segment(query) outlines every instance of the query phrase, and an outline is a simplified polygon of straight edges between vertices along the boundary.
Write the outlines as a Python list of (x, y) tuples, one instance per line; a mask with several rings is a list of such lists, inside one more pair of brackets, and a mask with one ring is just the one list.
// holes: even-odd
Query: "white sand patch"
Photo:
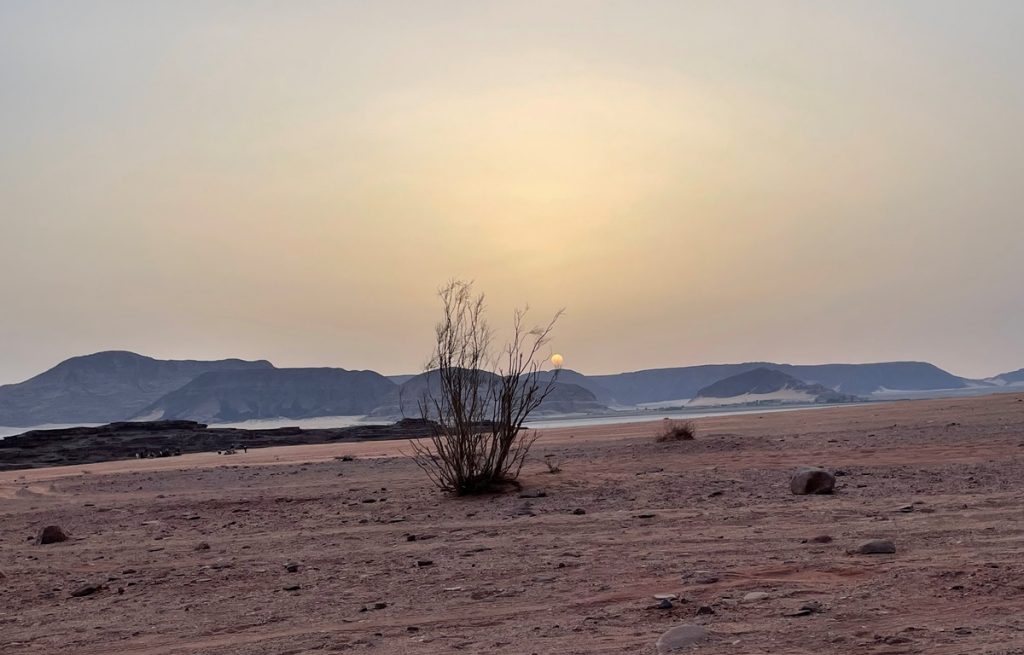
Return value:
[(688, 407), (706, 407), (764, 403), (814, 403), (817, 396), (806, 392), (792, 389), (782, 389), (771, 393), (759, 394), (749, 393), (726, 398), (698, 397), (691, 400), (685, 405)]

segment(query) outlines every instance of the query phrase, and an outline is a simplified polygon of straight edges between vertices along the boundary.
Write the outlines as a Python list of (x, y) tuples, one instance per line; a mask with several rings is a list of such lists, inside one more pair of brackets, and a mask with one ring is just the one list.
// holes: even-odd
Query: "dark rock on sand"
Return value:
[(796, 495), (829, 494), (833, 493), (835, 482), (835, 476), (827, 471), (823, 469), (815, 467), (807, 467), (799, 470), (791, 479), (791, 492)]
[(60, 526), (51, 525), (43, 528), (37, 540), (40, 545), (52, 544), (66, 541), (70, 538)]
[(893, 541), (886, 539), (878, 539), (864, 542), (857, 547), (856, 553), (865, 555), (880, 554), (894, 554), (896, 551), (896, 547)]

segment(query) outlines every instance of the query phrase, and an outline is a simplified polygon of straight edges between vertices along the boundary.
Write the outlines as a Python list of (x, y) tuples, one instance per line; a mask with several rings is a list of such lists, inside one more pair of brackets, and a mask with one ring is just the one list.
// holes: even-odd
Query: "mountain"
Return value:
[(0, 425), (16, 427), (68, 423), (105, 423), (125, 419), (137, 413), (164, 395), (183, 386), (204, 373), (221, 370), (253, 371), (274, 368), (269, 362), (232, 359), (213, 361), (159, 360), (125, 351), (108, 351), (72, 358), (22, 383), (0, 386)]
[[(420, 401), (426, 397), (440, 395), (440, 382), (436, 372), (430, 371), (413, 377), (404, 383), (379, 407), (371, 413), (376, 417), (421, 417)], [(537, 410), (536, 414), (567, 414), (600, 412), (609, 409), (600, 402), (592, 392), (578, 384), (562, 382), (560, 376), (549, 395)], [(481, 372), (481, 386), (497, 381), (497, 376), (491, 373)], [(543, 385), (551, 378), (548, 374), (539, 378)]]
[(784, 372), (800, 380), (821, 385), (846, 394), (865, 395), (884, 390), (933, 390), (966, 388), (976, 383), (951, 374), (931, 364), (919, 362), (897, 362), (858, 364), (792, 365), (764, 362), (751, 362), (739, 364), (722, 364), (645, 370), (620, 374), (585, 376), (570, 379), (593, 392), (600, 402), (615, 405), (630, 405), (688, 399), (695, 397), (701, 389), (720, 380), (748, 371), (760, 368), (768, 368)]
[(857, 401), (857, 397), (840, 393), (819, 384), (809, 384), (779, 370), (762, 367), (734, 375), (714, 383), (698, 391), (696, 395), (686, 406), (708, 406), (763, 403), (836, 403)]
[(1024, 369), (1019, 369), (1019, 370), (1001, 374), (991, 379), (991, 382), (1001, 386), (1006, 385), (1011, 385), (1024, 384)]
[(265, 418), (281, 418), (298, 419), (323, 416), (349, 416), (366, 414), (384, 402), (396, 391), (397, 385), (374, 371), (353, 371), (337, 368), (273, 368), (265, 370), (225, 370), (206, 373), (164, 396), (140, 412), (136, 418), (142, 420), (185, 419), (206, 422), (232, 422)]

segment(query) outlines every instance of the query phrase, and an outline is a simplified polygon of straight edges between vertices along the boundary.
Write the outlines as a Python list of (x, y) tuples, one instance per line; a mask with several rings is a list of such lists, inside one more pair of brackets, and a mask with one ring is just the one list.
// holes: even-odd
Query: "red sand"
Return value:
[[(1024, 394), (699, 419), (697, 441), (656, 445), (656, 423), (545, 430), (523, 475), (526, 489), (545, 488), (545, 498), (521, 499), (515, 494), (462, 500), (442, 497), (401, 453), (408, 443), (386, 442), (270, 448), (231, 456), (205, 455), (2, 473), (0, 484), (0, 653), (104, 654), (503, 653), (652, 653), (659, 634), (678, 623), (702, 623), (710, 636), (691, 653), (1024, 653), (1024, 486)], [(844, 470), (835, 496), (797, 497), (787, 489), (790, 471), (808, 463)], [(870, 538), (893, 538), (896, 555), (856, 556), (847, 551)], [(41, 547), (28, 539), (49, 523), (64, 526), (72, 540)], [(651, 609), (654, 594), (665, 592), (683, 597), (671, 610)], [(91, 596), (73, 599), (69, 593), (87, 583), (106, 586)], [(823, 609), (808, 616), (786, 617), (811, 600)], [(546, 454), (561, 462), (563, 473), (550, 474), (541, 462)], [(818, 534), (834, 538), (830, 544), (803, 543)], [(770, 594), (764, 600), (742, 601), (753, 590)], [(703, 604), (715, 613), (696, 615)]]

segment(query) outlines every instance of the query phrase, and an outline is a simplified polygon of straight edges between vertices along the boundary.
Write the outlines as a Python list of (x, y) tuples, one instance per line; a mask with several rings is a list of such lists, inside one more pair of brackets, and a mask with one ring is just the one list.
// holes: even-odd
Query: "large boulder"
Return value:
[(70, 538), (65, 531), (59, 526), (51, 525), (52, 526), (47, 526), (42, 529), (37, 540), (40, 545), (52, 544), (66, 541)]
[(707, 632), (703, 626), (692, 624), (684, 624), (673, 628), (663, 633), (657, 642), (656, 647), (659, 655), (672, 653), (680, 651), (705, 640), (707, 636)]
[(805, 467), (796, 472), (791, 479), (791, 490), (793, 494), (799, 495), (822, 494), (829, 494), (833, 493), (835, 484), (835, 476), (831, 473), (823, 469), (815, 467)]

